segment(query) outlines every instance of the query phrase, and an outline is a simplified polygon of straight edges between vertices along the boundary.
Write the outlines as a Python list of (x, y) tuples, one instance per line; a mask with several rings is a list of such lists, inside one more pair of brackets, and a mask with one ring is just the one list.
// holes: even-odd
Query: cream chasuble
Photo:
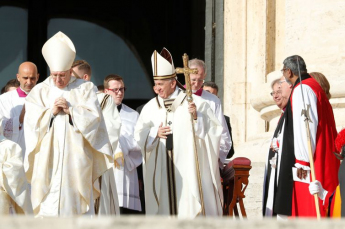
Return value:
[[(101, 195), (99, 201), (99, 206), (98, 215), (115, 215), (120, 216), (119, 204), (114, 172), (115, 168), (112, 166), (107, 172), (102, 175), (100, 187), (101, 191)], [(121, 120), (118, 112), (117, 107), (113, 100), (111, 96), (103, 93), (97, 93), (97, 97), (103, 114), (109, 138), (112, 150), (112, 153), (117, 148), (118, 144), (121, 125)], [(96, 184), (99, 185), (98, 179)]]
[[(165, 108), (163, 100), (159, 96), (149, 101), (144, 107), (141, 113), (135, 129), (135, 137), (142, 150), (143, 160), (145, 188), (146, 212), (149, 215), (167, 215), (171, 214), (171, 203), (176, 203), (176, 213), (178, 218), (193, 218), (201, 214), (201, 205), (193, 144), (190, 113), (188, 111), (188, 105), (183, 92), (178, 93), (178, 88), (169, 99), (176, 98), (170, 108)], [(194, 122), (199, 160), (205, 210), (207, 216), (221, 216), (223, 197), (220, 179), (218, 164), (220, 137), (222, 132), (222, 127), (219, 123), (210, 107), (204, 100), (193, 95), (193, 99), (197, 108), (197, 121)], [(167, 156), (171, 155), (167, 153), (166, 146), (166, 140), (161, 138), (156, 138), (158, 129), (162, 122), (164, 127), (168, 125), (172, 126), (173, 138), (173, 155), (171, 158), (173, 166), (174, 178), (168, 178), (168, 171)], [(175, 188), (176, 200), (171, 200), (171, 185), (168, 184), (171, 181), (176, 181), (172, 184)]]
[(21, 147), (24, 158), (25, 149), (24, 130), (23, 128), (19, 129), (19, 118), (25, 101), (25, 97), (20, 97), (18, 94), (17, 89), (3, 94), (0, 97), (0, 118), (3, 118), (1, 126), (3, 134), (7, 139), (17, 143)]
[[(99, 104), (92, 83), (72, 77), (68, 85), (63, 89), (55, 88), (52, 78), (48, 77), (45, 81), (35, 86), (26, 98), (26, 113), (24, 122), (26, 147), (24, 166), (28, 180), (31, 184), (32, 192), (31, 196), (34, 214), (40, 216), (65, 216), (78, 215), (86, 213), (94, 214), (93, 200), (99, 196), (99, 191), (92, 184), (113, 165), (111, 146)], [(51, 112), (54, 102), (57, 97), (63, 97), (68, 101), (70, 116), (61, 111), (54, 119)]]
[(7, 139), (0, 135), (0, 215), (17, 214), (33, 214), (30, 196), (30, 192), (28, 184), (26, 179), (24, 170), (23, 165), (22, 153), (19, 145)]

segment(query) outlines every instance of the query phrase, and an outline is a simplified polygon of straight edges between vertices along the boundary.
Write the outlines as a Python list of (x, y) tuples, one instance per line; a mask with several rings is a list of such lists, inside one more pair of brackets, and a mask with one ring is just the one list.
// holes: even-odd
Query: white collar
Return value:
[(166, 99), (172, 99), (177, 97), (179, 93), (179, 89), (180, 90), (176, 85), (175, 91)]

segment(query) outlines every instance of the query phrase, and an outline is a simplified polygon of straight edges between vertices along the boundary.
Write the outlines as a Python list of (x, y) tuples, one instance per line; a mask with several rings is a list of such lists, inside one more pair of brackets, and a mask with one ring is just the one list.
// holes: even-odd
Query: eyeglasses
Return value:
[(123, 92), (126, 91), (126, 87), (121, 87), (121, 88), (107, 89), (109, 90), (115, 92), (113, 93), (118, 93), (120, 90), (121, 93), (125, 93)]
[(55, 73), (51, 72), (51, 76), (55, 79), (58, 78), (58, 77), (62, 79), (66, 78), (66, 77), (68, 70), (67, 71), (57, 72), (53, 72)]
[(196, 79), (191, 79), (192, 82), (199, 82), (202, 83), (200, 82), (204, 83), (205, 81), (206, 80)]
[(66, 75), (53, 75), (51, 76), (55, 79), (59, 77), (61, 79), (65, 79), (66, 77)]
[(282, 69), (281, 70), (282, 75), (287, 69), (288, 71), (288, 68), (284, 68)]
[(273, 96), (281, 94), (281, 90), (277, 90), (279, 91), (273, 91), (269, 94), (272, 96)]
[(288, 82), (285, 80), (281, 80), (280, 82), (279, 80), (279, 85), (280, 85), (284, 82)]

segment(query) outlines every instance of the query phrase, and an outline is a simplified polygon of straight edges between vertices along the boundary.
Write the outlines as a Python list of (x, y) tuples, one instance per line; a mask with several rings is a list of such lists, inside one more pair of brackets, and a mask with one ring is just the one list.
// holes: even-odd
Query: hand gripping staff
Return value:
[[(190, 80), (190, 74), (197, 74), (199, 70), (195, 69), (192, 69), (188, 68), (188, 64), (189, 58), (187, 54), (186, 53), (182, 56), (183, 62), (183, 68), (176, 68), (176, 73), (179, 74), (184, 74), (185, 78), (186, 88), (187, 100), (189, 103), (193, 102), (191, 85)], [(191, 120), (193, 135), (193, 143), (194, 153), (196, 164), (196, 170), (198, 182), (199, 190), (201, 205), (201, 212), (205, 217), (205, 210), (204, 205), (203, 194), (201, 178), (197, 149), (195, 133), (193, 117), (192, 113), (191, 115)]]
[[(304, 96), (302, 88), (302, 83), (300, 70), (299, 63), (299, 57), (297, 57), (297, 61), (299, 77), (300, 85), (302, 96), (303, 104), (304, 108), (301, 113), (301, 117), (302, 116), (304, 115), (305, 119), (304, 119), (306, 130), (307, 137), (308, 151), (309, 158), (310, 164), (312, 182), (316, 180), (315, 174), (314, 161), (311, 144), (310, 133), (309, 122), (311, 122), (309, 114), (309, 111), (310, 105), (307, 105), (307, 109), (305, 103)], [(317, 219), (320, 219), (321, 215), (320, 214), (319, 202), (317, 193), (315, 194), (314, 195), (315, 205), (316, 209)]]

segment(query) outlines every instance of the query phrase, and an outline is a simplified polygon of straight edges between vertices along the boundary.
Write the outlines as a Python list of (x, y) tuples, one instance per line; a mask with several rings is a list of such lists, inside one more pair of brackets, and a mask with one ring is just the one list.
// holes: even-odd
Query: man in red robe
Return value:
[[(279, 178), (277, 188), (277, 193), (275, 197), (274, 206), (275, 212), (280, 216), (292, 216), (311, 217), (316, 216), (316, 211), (314, 198), (309, 192), (309, 184), (311, 180), (310, 171), (310, 164), (308, 152), (307, 132), (305, 122), (305, 116), (301, 114), (304, 109), (309, 115), (309, 126), (312, 152), (315, 170), (316, 180), (320, 181), (324, 189), (330, 191), (328, 194), (331, 194), (338, 184), (338, 178), (337, 174), (339, 167), (339, 162), (333, 154), (334, 150), (334, 141), (337, 135), (333, 112), (330, 103), (321, 87), (307, 72), (306, 65), (303, 59), (298, 55), (287, 57), (283, 62), (284, 66), (282, 70), (283, 76), (294, 85), (285, 113), (285, 121)], [(321, 216), (325, 216), (328, 204), (321, 200), (319, 201)], [(299, 81), (299, 73), (301, 76), (302, 83)]]

